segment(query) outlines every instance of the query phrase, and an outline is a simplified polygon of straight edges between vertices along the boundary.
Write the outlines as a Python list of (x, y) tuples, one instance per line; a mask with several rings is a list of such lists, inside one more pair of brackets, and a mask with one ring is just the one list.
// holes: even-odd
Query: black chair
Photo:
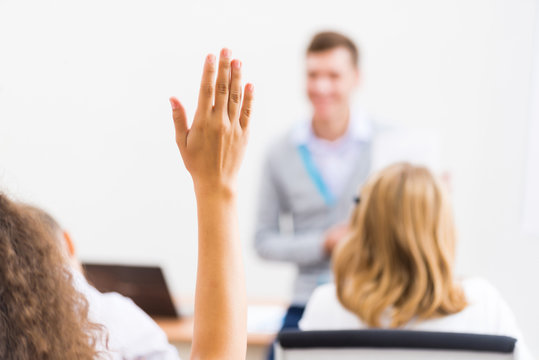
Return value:
[(512, 359), (516, 341), (514, 338), (504, 336), (458, 333), (411, 331), (405, 330), (370, 330), (307, 331), (283, 331), (278, 334), (278, 340), (275, 346), (276, 360), (361, 359), (378, 359), (382, 360), (399, 359)]

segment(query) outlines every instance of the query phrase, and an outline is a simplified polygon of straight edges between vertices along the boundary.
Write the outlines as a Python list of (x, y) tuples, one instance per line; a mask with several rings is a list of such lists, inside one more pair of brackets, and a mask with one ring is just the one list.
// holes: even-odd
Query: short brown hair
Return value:
[(307, 49), (307, 54), (321, 52), (333, 49), (339, 47), (343, 47), (349, 51), (352, 58), (353, 64), (357, 67), (359, 64), (359, 52), (358, 48), (354, 42), (348, 37), (340, 33), (335, 32), (331, 31), (325, 31), (316, 34), (312, 39)]

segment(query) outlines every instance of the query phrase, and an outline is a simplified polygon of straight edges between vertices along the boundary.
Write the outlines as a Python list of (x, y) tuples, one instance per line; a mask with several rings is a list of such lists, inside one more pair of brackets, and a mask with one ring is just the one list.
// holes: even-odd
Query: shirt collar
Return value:
[[(363, 109), (359, 109), (351, 113), (351, 117), (349, 127), (347, 131), (352, 140), (364, 142), (371, 140), (373, 130), (371, 122)], [(292, 130), (291, 138), (294, 145), (298, 146), (307, 144), (312, 133), (312, 124), (311, 120), (305, 120), (298, 123)]]

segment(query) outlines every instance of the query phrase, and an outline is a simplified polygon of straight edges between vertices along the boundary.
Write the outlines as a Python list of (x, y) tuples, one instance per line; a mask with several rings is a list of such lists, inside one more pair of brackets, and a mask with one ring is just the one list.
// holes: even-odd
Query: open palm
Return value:
[(187, 119), (184, 108), (176, 98), (170, 99), (173, 110), (173, 116), (176, 133), (176, 141), (185, 165), (192, 177), (196, 188), (213, 189), (234, 189), (236, 177), (240, 167), (247, 141), (253, 94), (253, 88), (251, 84), (246, 85), (244, 100), (242, 95), (241, 72), (241, 61), (231, 59), (230, 49), (222, 49), (220, 56), (216, 81), (215, 79), (215, 59), (214, 55), (208, 55), (205, 62), (200, 89), (197, 110), (191, 128), (188, 128)]

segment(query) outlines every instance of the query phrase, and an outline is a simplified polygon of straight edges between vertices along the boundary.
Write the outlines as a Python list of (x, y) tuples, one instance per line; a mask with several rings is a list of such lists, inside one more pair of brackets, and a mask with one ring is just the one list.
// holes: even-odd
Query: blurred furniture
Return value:
[(516, 340), (512, 337), (488, 335), (453, 333), (427, 332), (400, 330), (340, 330), (338, 331), (284, 331), (279, 334), (276, 346), (276, 356), (277, 360), (362, 359), (463, 359), (512, 359)]
[[(269, 347), (276, 338), (279, 329), (285, 312), (288, 305), (286, 301), (266, 300), (257, 300), (249, 299), (248, 318), (247, 354), (246, 359), (251, 360), (265, 360), (267, 356), (267, 352)], [(181, 359), (188, 359), (190, 352), (193, 334), (193, 330), (194, 318), (192, 314), (183, 315), (179, 318), (172, 318), (154, 317), (154, 319), (163, 330), (167, 336), (170, 343), (177, 347)], [(193, 298), (183, 298), (179, 301), (182, 305), (182, 309), (188, 309), (193, 306)]]
[[(174, 344), (181, 343), (191, 343), (193, 334), (193, 330), (194, 316), (188, 316), (177, 319), (171, 318), (154, 318), (158, 325), (163, 329), (167, 336), (170, 343)], [(276, 332), (270, 333), (266, 333), (248, 332), (248, 344), (255, 346), (269, 346), (276, 336)]]

